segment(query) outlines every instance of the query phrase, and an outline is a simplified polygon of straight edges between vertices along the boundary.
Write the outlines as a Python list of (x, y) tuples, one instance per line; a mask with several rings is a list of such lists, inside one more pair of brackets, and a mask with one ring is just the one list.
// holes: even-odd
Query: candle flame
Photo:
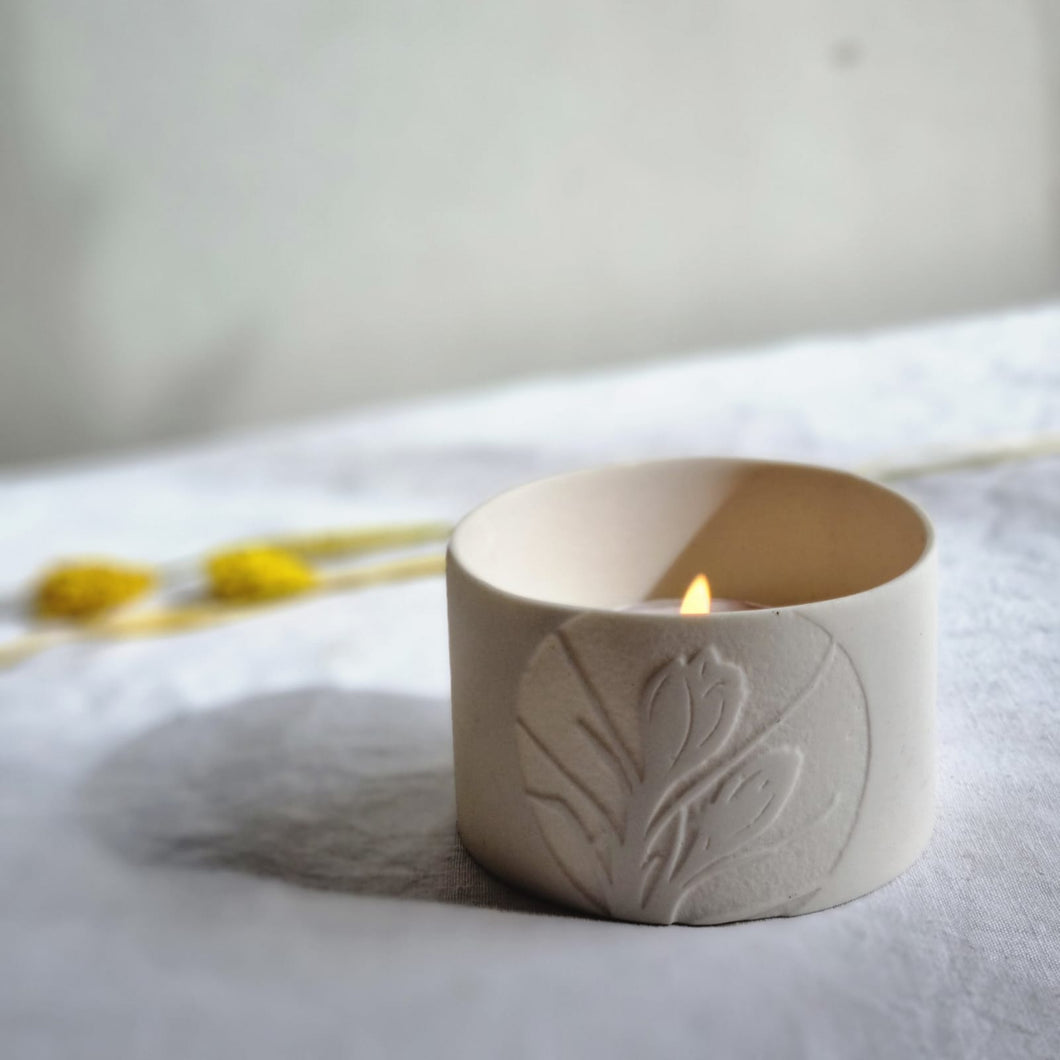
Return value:
[(691, 583), (684, 595), (680, 608), (680, 614), (685, 615), (708, 614), (711, 610), (711, 592), (708, 578), (703, 574), (699, 574)]

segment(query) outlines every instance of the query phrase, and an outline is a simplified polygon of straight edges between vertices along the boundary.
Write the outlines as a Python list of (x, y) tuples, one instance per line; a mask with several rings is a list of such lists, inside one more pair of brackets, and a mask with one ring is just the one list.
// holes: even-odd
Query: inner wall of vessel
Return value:
[(452, 542), (453, 557), (474, 577), (512, 594), (569, 606), (610, 608), (650, 599), (679, 597), (696, 574), (706, 573), (715, 595), (784, 607), (867, 591), (900, 576), (923, 556), (930, 543), (930, 530), (920, 513), (901, 497), (867, 480), (822, 468), (744, 461), (703, 459), (606, 468), (543, 480), (501, 495), (473, 512), (457, 529)]

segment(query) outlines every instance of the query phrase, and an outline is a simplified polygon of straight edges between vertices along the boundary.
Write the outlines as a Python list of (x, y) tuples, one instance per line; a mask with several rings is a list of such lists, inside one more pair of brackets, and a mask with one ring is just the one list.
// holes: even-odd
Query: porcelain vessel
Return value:
[[(936, 568), (932, 528), (921, 510), (889, 489), (848, 473), (802, 465), (727, 459), (689, 459), (611, 467), (550, 478), (505, 493), (472, 512), (453, 532), (447, 568), (457, 806), (460, 835), (469, 852), (488, 870), (528, 890), (596, 915), (656, 924), (707, 924), (820, 910), (852, 899), (889, 881), (911, 864), (929, 840), (933, 820)], [(624, 610), (642, 600), (678, 596), (699, 572), (706, 572), (717, 595), (766, 604), (759, 610), (689, 616)]]

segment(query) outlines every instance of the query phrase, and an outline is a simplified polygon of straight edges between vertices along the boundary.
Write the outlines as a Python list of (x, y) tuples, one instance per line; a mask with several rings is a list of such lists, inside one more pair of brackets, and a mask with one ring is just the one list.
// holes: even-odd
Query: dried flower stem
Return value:
[(860, 474), (883, 481), (897, 480), (923, 476), (948, 471), (988, 467), (1014, 461), (1060, 455), (1060, 432), (1043, 432), (1023, 437), (997, 440), (937, 451), (894, 461), (879, 461), (857, 468)]
[(340, 530), (310, 533), (277, 535), (256, 543), (288, 551), (306, 558), (323, 558), (364, 553), (446, 540), (452, 531), (451, 524), (439, 522), (383, 525), (352, 530)]
[[(210, 601), (172, 607), (130, 609), (111, 614), (80, 626), (39, 630), (0, 646), (0, 666), (11, 666), (46, 648), (75, 641), (126, 638), (183, 632), (229, 622), (259, 614), (275, 602), (266, 600), (256, 604), (227, 605), (220, 601)], [(445, 555), (432, 554), (400, 559), (322, 574), (301, 596), (355, 589), (441, 574), (445, 569)]]

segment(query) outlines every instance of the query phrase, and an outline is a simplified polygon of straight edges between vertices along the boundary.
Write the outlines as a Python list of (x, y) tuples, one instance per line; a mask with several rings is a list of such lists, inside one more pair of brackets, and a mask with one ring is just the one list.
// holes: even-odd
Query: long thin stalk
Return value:
[(948, 471), (988, 467), (1008, 462), (1060, 455), (1060, 432), (1044, 432), (1016, 438), (995, 440), (903, 457), (893, 460), (883, 460), (864, 465), (857, 469), (860, 474), (883, 481), (900, 480)]
[(358, 554), (446, 540), (452, 531), (451, 524), (440, 522), (382, 525), (357, 529), (275, 535), (262, 540), (260, 544), (282, 549), (309, 558), (325, 558), (334, 556)]

